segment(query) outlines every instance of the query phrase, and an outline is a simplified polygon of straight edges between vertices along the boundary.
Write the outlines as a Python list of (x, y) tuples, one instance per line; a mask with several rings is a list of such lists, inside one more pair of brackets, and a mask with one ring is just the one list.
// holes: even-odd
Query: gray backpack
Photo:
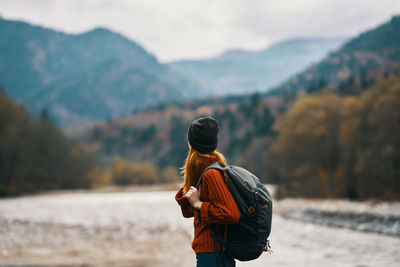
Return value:
[(240, 213), (240, 221), (236, 224), (231, 224), (227, 225), (226, 239), (221, 233), (216, 231), (214, 226), (211, 224), (211, 231), (214, 241), (214, 249), (216, 256), (217, 264), (219, 261), (217, 246), (217, 237), (224, 249), (224, 253), (232, 257), (241, 261), (249, 261), (257, 258), (265, 251), (271, 252), (268, 238), (271, 232), (272, 212), (272, 198), (266, 187), (260, 181), (257, 177), (242, 167), (232, 166), (224, 167), (215, 162), (206, 168), (199, 180), (196, 186), (197, 190), (200, 186), (205, 172), (210, 169), (215, 169), (220, 171), (227, 176), (227, 187), (235, 201)]

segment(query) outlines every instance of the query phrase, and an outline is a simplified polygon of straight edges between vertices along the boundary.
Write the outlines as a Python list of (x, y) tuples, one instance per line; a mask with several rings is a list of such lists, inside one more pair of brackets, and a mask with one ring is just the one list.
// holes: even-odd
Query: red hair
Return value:
[(184, 176), (184, 180), (181, 186), (183, 189), (183, 195), (189, 190), (190, 186), (194, 186), (197, 184), (198, 180), (203, 172), (211, 163), (216, 162), (220, 163), (223, 166), (228, 166), (225, 157), (221, 153), (216, 150), (210, 153), (205, 154), (201, 154), (201, 153), (194, 149), (189, 145), (189, 151), (183, 167), (181, 172)]

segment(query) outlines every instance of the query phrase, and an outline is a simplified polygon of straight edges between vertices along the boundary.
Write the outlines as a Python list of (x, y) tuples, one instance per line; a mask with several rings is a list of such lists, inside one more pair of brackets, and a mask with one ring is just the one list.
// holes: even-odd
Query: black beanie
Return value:
[(217, 121), (211, 117), (203, 117), (205, 118), (200, 118), (192, 122), (188, 130), (188, 139), (190, 146), (201, 153), (209, 153), (215, 150), (217, 146), (218, 142), (218, 137), (219, 127)]

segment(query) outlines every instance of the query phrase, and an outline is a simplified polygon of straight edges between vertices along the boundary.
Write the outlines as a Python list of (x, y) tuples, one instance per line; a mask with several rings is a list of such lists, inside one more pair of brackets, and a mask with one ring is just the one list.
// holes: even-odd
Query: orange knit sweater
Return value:
[[(181, 188), (177, 193), (175, 197), (176, 200), (181, 207), (182, 213), (185, 218), (189, 218), (194, 216), (194, 238), (192, 243), (192, 247), (195, 253), (209, 252), (213, 252), (213, 241), (210, 229), (209, 224), (215, 224), (217, 231), (221, 224), (233, 224), (239, 222), (240, 215), (235, 202), (232, 196), (225, 185), (224, 178), (221, 172), (214, 169), (210, 169), (204, 174), (202, 184), (200, 191), (200, 200), (203, 202), (200, 210), (194, 210), (194, 212), (190, 212), (190, 204), (187, 198), (183, 194), (183, 189)], [(218, 249), (221, 250), (221, 246), (218, 241)], [(201, 219), (199, 223), (199, 212)]]

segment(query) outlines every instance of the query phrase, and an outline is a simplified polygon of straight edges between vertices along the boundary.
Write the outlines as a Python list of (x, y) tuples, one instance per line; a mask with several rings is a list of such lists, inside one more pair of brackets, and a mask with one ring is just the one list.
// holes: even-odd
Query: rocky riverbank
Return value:
[[(113, 266), (186, 267), (195, 265), (195, 255), (190, 246), (193, 234), (193, 219), (183, 218), (180, 210), (174, 199), (175, 191), (119, 192), (64, 192), (5, 199), (0, 199), (0, 266), (31, 266)], [(367, 204), (333, 200), (316, 200), (287, 199), (275, 202), (272, 232), (270, 238), (273, 254), (264, 253), (258, 260), (249, 262), (237, 262), (238, 267), (278, 266), (282, 267), (297, 266), (317, 267), (322, 266), (336, 267), (349, 266), (400, 266), (400, 238), (387, 235), (354, 231), (344, 228), (320, 226), (325, 222), (316, 221), (317, 215), (307, 213), (307, 209), (333, 213), (338, 212), (357, 213), (361, 216), (367, 212), (382, 216), (398, 214), (399, 204), (393, 203), (373, 203)], [(314, 223), (304, 223), (304, 218), (314, 218)], [(297, 211), (301, 216), (295, 217)]]
[(359, 231), (376, 233), (400, 237), (400, 202), (374, 202), (370, 201), (362, 202), (358, 202), (343, 200), (317, 200), (295, 199), (284, 199), (286, 200), (277, 201), (275, 207), (275, 212), (282, 215), (285, 219), (292, 219), (309, 223), (325, 225), (333, 227), (345, 228)]

